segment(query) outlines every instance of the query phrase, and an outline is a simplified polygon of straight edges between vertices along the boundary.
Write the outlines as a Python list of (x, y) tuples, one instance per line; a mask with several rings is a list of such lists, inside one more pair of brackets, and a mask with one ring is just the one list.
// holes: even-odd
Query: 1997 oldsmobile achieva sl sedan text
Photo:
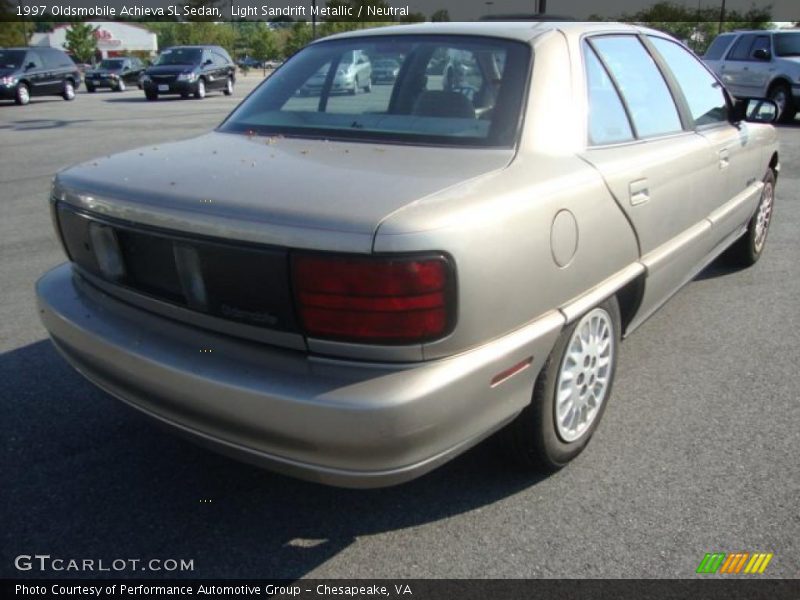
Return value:
[[(308, 479), (348, 486), (385, 486), (419, 476), (505, 426), (505, 442), (524, 463), (554, 470), (578, 455), (594, 433), (609, 399), (622, 336), (628, 334), (723, 250), (742, 267), (759, 260), (767, 236), (779, 164), (771, 101), (735, 102), (696, 56), (664, 34), (627, 25), (549, 22), (412, 25), (341, 35), (309, 45), (266, 80), (214, 132), (189, 141), (132, 151), (68, 169), (56, 176), (51, 201), (54, 222), (70, 261), (44, 275), (37, 286), (42, 319), (59, 351), (86, 377), (119, 399), (217, 449)], [(393, 85), (359, 89), (355, 95), (332, 95), (332, 84), (354, 55), (400, 64)], [(326, 73), (321, 89), (312, 96), (298, 93), (318, 72)]]

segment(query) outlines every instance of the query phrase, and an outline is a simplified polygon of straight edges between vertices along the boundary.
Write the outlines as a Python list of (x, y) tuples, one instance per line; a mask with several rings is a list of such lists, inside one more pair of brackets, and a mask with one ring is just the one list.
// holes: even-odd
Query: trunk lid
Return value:
[(55, 191), (70, 203), (114, 217), (218, 237), (317, 249), (326, 245), (334, 233), (341, 237), (332, 249), (340, 251), (348, 234), (361, 241), (351, 251), (370, 252), (362, 240), (370, 239), (383, 219), (413, 202), (505, 167), (513, 157), (513, 149), (480, 149), (424, 147), (249, 136), (214, 132), (191, 140), (138, 149), (76, 166), (57, 175)]

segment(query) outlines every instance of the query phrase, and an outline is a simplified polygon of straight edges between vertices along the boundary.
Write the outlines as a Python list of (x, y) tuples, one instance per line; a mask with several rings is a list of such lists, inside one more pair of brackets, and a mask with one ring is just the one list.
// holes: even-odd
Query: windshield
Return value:
[[(494, 146), (510, 146), (515, 144), (531, 49), (524, 43), (483, 37), (419, 35), (388, 35), (337, 40), (312, 44), (297, 54), (244, 101), (219, 128), (222, 132), (271, 135), (278, 134), (328, 139), (343, 138), (430, 144)], [(400, 72), (389, 86), (372, 81), (372, 59), (387, 55), (403, 57), (395, 63)]]
[(25, 51), (19, 50), (4, 50), (0, 49), (0, 68), (7, 69), (16, 69), (22, 66), (25, 55)]
[(775, 54), (778, 56), (800, 56), (800, 33), (779, 33), (774, 36)]
[(121, 69), (124, 63), (124, 60), (118, 59), (106, 59), (100, 63), (99, 67), (105, 69)]
[(202, 50), (198, 48), (174, 48), (163, 51), (155, 63), (156, 66), (173, 65), (195, 65), (200, 62), (202, 55)]

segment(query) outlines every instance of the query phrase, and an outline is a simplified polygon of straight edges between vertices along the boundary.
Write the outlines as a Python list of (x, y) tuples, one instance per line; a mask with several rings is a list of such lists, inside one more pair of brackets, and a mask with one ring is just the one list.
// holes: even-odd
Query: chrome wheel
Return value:
[(24, 105), (28, 104), (30, 101), (30, 95), (29, 88), (24, 84), (19, 84), (17, 90), (16, 98), (17, 104)]
[(72, 83), (67, 80), (64, 84), (63, 93), (63, 98), (68, 101), (74, 100), (75, 96), (75, 92), (74, 87)]
[(584, 435), (598, 416), (600, 407), (605, 400), (609, 389), (615, 357), (615, 335), (611, 318), (608, 312), (601, 308), (596, 308), (584, 316), (577, 325), (567, 345), (557, 378), (554, 405), (556, 429), (559, 437), (566, 442), (574, 442)]
[(233, 94), (233, 80), (230, 78), (228, 78), (226, 83), (226, 87), (224, 93), (229, 96)]
[(201, 79), (197, 81), (197, 90), (195, 94), (196, 98), (200, 99), (204, 98), (206, 94), (206, 90), (204, 81), (205, 80)]
[(766, 181), (759, 206), (756, 215), (754, 243), (754, 248), (756, 253), (760, 253), (764, 247), (771, 218), (774, 200), (774, 189), (771, 181)]
[(117, 85), (117, 91), (122, 92), (126, 91), (126, 85), (124, 81), (120, 78)]

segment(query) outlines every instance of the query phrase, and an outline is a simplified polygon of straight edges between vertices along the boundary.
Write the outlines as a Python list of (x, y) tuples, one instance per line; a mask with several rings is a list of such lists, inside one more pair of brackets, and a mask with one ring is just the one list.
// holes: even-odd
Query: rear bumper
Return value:
[[(76, 369), (104, 390), (155, 418), (215, 449), (281, 472), (322, 483), (352, 487), (376, 487), (396, 484), (419, 476), (475, 444), (513, 418), (530, 400), (534, 378), (549, 352), (564, 321), (560, 313), (553, 313), (503, 338), (457, 357), (421, 363), (391, 365), (315, 358), (299, 352), (278, 349), (201, 330), (131, 307), (96, 289), (64, 264), (45, 274), (36, 285), (40, 315), (57, 348)], [(532, 355), (531, 367), (492, 387), (492, 377)]]

